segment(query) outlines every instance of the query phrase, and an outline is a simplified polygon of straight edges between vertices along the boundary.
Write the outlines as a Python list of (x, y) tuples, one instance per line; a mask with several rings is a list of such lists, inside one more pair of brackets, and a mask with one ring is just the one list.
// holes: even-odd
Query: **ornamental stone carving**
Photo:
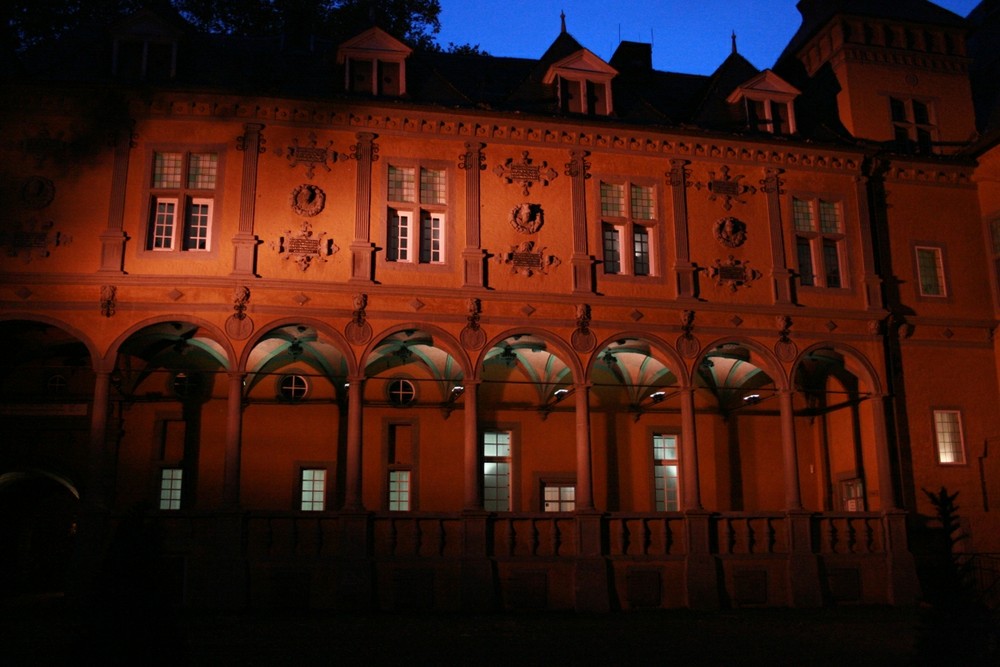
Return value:
[(726, 261), (716, 259), (710, 270), (711, 277), (715, 279), (718, 286), (726, 286), (734, 292), (741, 287), (749, 287), (752, 282), (760, 278), (762, 274), (748, 266), (748, 261), (736, 259), (731, 254)]
[(734, 217), (724, 217), (714, 223), (713, 230), (716, 240), (726, 247), (731, 248), (736, 248), (742, 246), (745, 242), (747, 238), (747, 227), (745, 223)]
[(500, 253), (495, 260), (501, 264), (510, 266), (512, 273), (530, 277), (536, 273), (544, 275), (548, 273), (550, 269), (557, 267), (561, 262), (556, 256), (545, 254), (546, 248), (535, 249), (535, 241), (526, 241), (518, 245), (512, 246), (510, 252)]
[(509, 223), (514, 229), (523, 234), (529, 234), (537, 232), (543, 226), (543, 212), (540, 204), (524, 203), (520, 203), (511, 210), (508, 220)]
[(290, 198), (290, 203), (291, 207), (297, 214), (309, 217), (317, 215), (324, 209), (326, 196), (324, 191), (318, 186), (310, 184), (301, 184), (292, 191)]
[(293, 260), (303, 272), (309, 268), (314, 260), (326, 262), (328, 257), (336, 253), (339, 249), (334, 243), (332, 239), (325, 239), (326, 232), (321, 232), (316, 236), (309, 221), (302, 221), (301, 231), (294, 233), (290, 230), (285, 231), (285, 236), (279, 237), (278, 243), (271, 243), (272, 247), (287, 260)]
[(528, 196), (531, 186), (538, 181), (544, 186), (557, 177), (558, 173), (548, 165), (546, 161), (542, 161), (539, 165), (535, 165), (529, 155), (529, 151), (522, 151), (522, 162), (514, 162), (514, 158), (508, 158), (502, 165), (498, 165), (493, 171), (508, 184), (516, 182), (522, 184), (522, 195)]

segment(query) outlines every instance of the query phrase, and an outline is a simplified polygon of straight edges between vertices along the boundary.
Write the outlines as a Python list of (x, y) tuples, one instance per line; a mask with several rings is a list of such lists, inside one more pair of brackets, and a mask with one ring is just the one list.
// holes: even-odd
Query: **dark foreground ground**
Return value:
[(921, 612), (914, 608), (858, 607), (813, 610), (757, 609), (708, 613), (687, 611), (620, 612), (603, 615), (560, 613), (515, 613), (480, 615), (428, 613), (305, 614), (221, 613), (135, 613), (124, 616), (82, 612), (67, 608), (60, 596), (0, 600), (0, 663), (7, 665), (87, 664), (108, 665), (360, 665), (364, 664), (453, 665), (902, 665), (913, 664)]

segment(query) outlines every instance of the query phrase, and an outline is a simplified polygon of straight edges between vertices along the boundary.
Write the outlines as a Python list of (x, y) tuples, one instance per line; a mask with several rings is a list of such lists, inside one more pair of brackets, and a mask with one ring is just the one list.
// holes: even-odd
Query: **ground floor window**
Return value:
[(575, 510), (575, 486), (571, 484), (561, 484), (547, 483), (543, 485), (543, 510), (546, 512), (570, 512)]
[(483, 462), (483, 487), (484, 509), (491, 511), (511, 511), (511, 432), (499, 431), (488, 431), (483, 434), (482, 446)]
[(405, 469), (389, 470), (389, 484), (388, 491), (389, 495), (388, 502), (390, 511), (410, 511), (410, 470)]
[(655, 500), (655, 507), (657, 511), (679, 511), (678, 442), (678, 436), (671, 434), (654, 434), (652, 438)]
[(300, 510), (305, 511), (323, 511), (325, 507), (326, 481), (326, 470), (319, 468), (307, 468), (301, 470), (300, 491)]
[(178, 467), (161, 468), (159, 509), (164, 510), (181, 510), (183, 475), (183, 469)]

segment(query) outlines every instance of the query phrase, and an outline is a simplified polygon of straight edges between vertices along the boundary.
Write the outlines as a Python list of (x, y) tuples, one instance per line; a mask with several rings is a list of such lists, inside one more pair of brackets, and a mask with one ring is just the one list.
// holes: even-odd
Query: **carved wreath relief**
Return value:
[(746, 240), (747, 236), (747, 227), (745, 223), (734, 217), (726, 217), (717, 221), (713, 227), (713, 232), (717, 241), (726, 247), (731, 248), (736, 248), (742, 246)]
[(520, 203), (511, 210), (508, 220), (509, 224), (517, 231), (524, 234), (529, 234), (537, 232), (543, 224), (543, 212), (540, 204), (524, 203)]

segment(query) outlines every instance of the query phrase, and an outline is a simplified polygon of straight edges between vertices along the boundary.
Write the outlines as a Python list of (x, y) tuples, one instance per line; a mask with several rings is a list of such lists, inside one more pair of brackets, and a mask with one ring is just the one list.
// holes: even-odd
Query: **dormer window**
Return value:
[(583, 49), (553, 64), (546, 73), (543, 82), (555, 86), (560, 110), (564, 112), (597, 116), (607, 116), (612, 114), (613, 108), (611, 89), (611, 81), (618, 72), (588, 50)]
[(338, 62), (344, 66), (345, 88), (348, 92), (378, 96), (390, 96), (395, 97), (406, 95), (405, 61), (412, 51), (405, 45), (378, 28), (373, 28), (341, 45), (338, 51)]
[(769, 70), (765, 70), (737, 88), (726, 100), (731, 104), (743, 104), (747, 125), (752, 130), (774, 134), (787, 135), (796, 133), (794, 109), (794, 100), (800, 94), (799, 90), (789, 84)]
[(112, 71), (114, 76), (130, 80), (164, 81), (175, 77), (180, 33), (179, 29), (169, 24), (158, 15), (150, 11), (140, 11), (119, 25), (114, 32)]

